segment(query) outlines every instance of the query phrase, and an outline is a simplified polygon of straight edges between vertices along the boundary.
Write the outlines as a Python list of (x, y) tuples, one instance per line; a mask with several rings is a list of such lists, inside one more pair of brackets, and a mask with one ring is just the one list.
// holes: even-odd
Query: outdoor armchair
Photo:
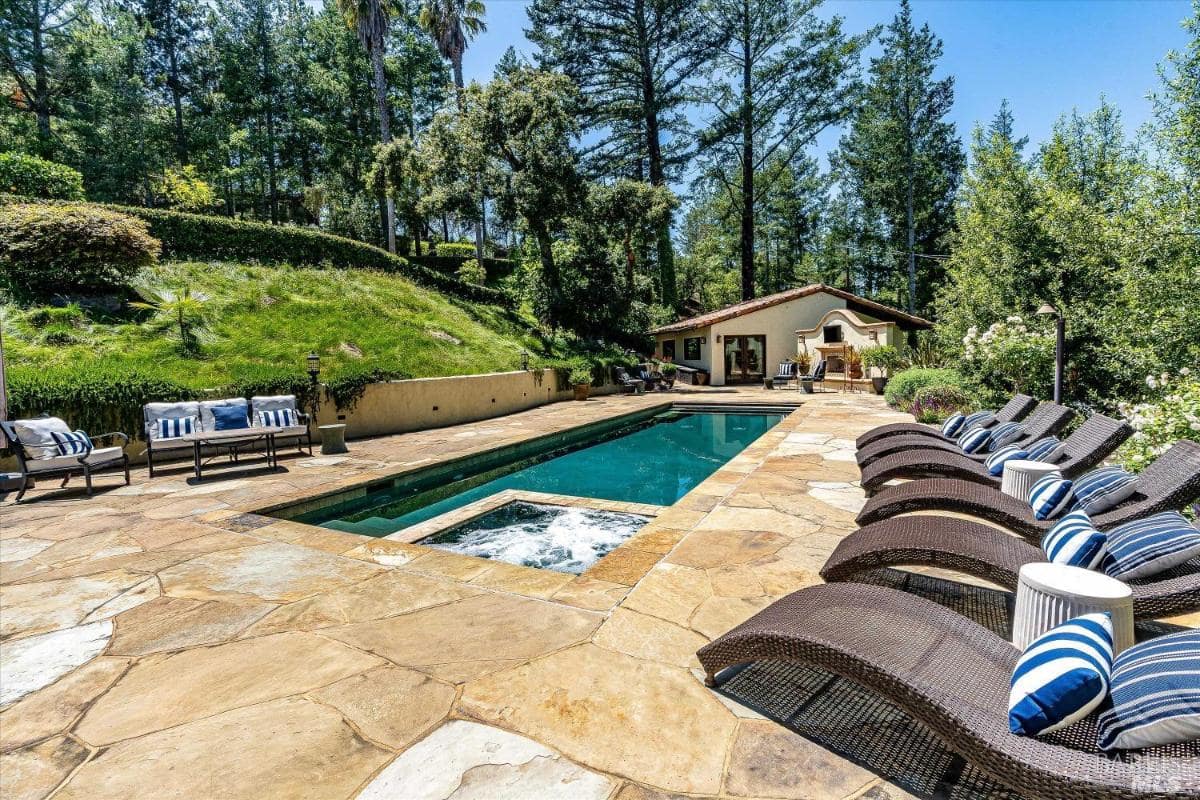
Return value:
[(88, 497), (93, 494), (93, 475), (104, 470), (118, 469), (123, 471), (126, 485), (130, 484), (129, 461), (124, 449), (130, 438), (122, 432), (111, 432), (89, 437), (93, 442), (108, 439), (114, 441), (114, 445), (98, 448), (93, 446), (78, 454), (62, 455), (52, 434), (70, 434), (73, 430), (61, 419), (54, 416), (28, 420), (0, 421), (0, 428), (10, 442), (17, 461), (22, 483), (14, 500), (18, 503), (39, 478), (63, 478), (60, 488), (65, 487), (73, 475), (84, 475)]

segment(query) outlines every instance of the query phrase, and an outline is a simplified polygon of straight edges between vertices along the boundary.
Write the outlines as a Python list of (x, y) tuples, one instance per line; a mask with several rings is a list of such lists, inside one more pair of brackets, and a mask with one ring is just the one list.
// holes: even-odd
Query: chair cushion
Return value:
[(984, 428), (976, 427), (968, 431), (960, 437), (958, 443), (961, 449), (965, 453), (970, 454), (983, 451), (991, 437), (991, 431)]
[(155, 440), (161, 438), (158, 423), (159, 419), (176, 419), (190, 416), (200, 420), (200, 403), (193, 401), (165, 403), (148, 403), (143, 406), (143, 414), (148, 437)]
[(988, 456), (985, 461), (985, 465), (991, 475), (996, 476), (1002, 475), (1005, 462), (1012, 460), (1027, 459), (1027, 451), (1023, 449), (1018, 445), (1011, 444), (1005, 446)]
[(14, 420), (13, 425), (19, 440), (30, 459), (39, 459), (52, 458), (60, 455), (57, 443), (52, 434), (56, 432), (63, 434), (71, 434), (71, 429), (62, 419), (55, 417), (48, 417), (32, 420)]
[(1075, 511), (1066, 515), (1053, 526), (1042, 539), (1041, 546), (1049, 562), (1090, 569), (1096, 569), (1105, 558), (1107, 535), (1095, 529), (1086, 513), (1081, 511)]
[(966, 417), (960, 413), (955, 413), (946, 419), (941, 428), (941, 433), (948, 438), (953, 438), (962, 427)]
[(1031, 642), (1017, 662), (1011, 682), (1009, 702), (1009, 728), (1017, 735), (1034, 736), (1063, 728), (1085, 717), (1107, 697), (1113, 663), (1113, 636), (1110, 615), (1106, 612), (1075, 617), (1057, 626)]
[(1042, 520), (1055, 518), (1064, 511), (1071, 502), (1073, 481), (1062, 478), (1061, 473), (1051, 473), (1037, 480), (1031, 488), (1029, 502), (1036, 518)]
[(290, 410), (295, 417), (297, 413), (297, 404), (295, 395), (278, 395), (274, 396), (255, 396), (251, 398), (250, 403), (251, 407), (256, 415), (262, 411), (274, 411), (284, 409)]
[(1111, 679), (1112, 707), (1101, 713), (1098, 720), (1098, 745), (1103, 750), (1129, 749), (1191, 741), (1200, 737), (1200, 630), (1185, 630), (1136, 644), (1119, 654), (1114, 661)]
[(1047, 463), (1054, 463), (1061, 454), (1058, 450), (1062, 444), (1058, 438), (1053, 436), (1047, 436), (1032, 443), (1026, 446), (1028, 460), (1037, 461)]
[(59, 455), (68, 456), (79, 456), (90, 452), (94, 446), (92, 441), (86, 432), (79, 430), (69, 433), (63, 433), (56, 431), (50, 432), (56, 444)]
[(991, 435), (986, 444), (986, 449), (990, 451), (996, 451), (1012, 443), (1021, 438), (1024, 434), (1024, 428), (1019, 423), (1013, 422), (1006, 422), (998, 425), (991, 429)]
[(214, 407), (210, 410), (214, 419), (214, 430), (218, 431), (243, 429), (250, 427), (245, 406), (230, 405)]
[(1123, 580), (1148, 577), (1182, 564), (1200, 555), (1200, 532), (1180, 512), (1168, 511), (1123, 524), (1112, 529), (1108, 535), (1108, 556), (1103, 569), (1108, 575)]
[(1076, 479), (1073, 488), (1074, 501), (1071, 510), (1082, 510), (1093, 515), (1109, 510), (1125, 500), (1138, 490), (1138, 477), (1116, 466), (1095, 469)]
[(282, 408), (274, 410), (260, 410), (256, 411), (258, 425), (262, 427), (280, 427), (285, 428), (293, 426), (296, 421), (296, 416), (293, 410), (286, 408)]
[[(39, 459), (28, 463), (30, 473), (80, 466), (80, 456), (56, 456), (51, 458)], [(96, 466), (120, 460), (124, 448), (117, 446), (103, 448), (93, 449), (84, 459), (89, 466)]]
[(199, 428), (199, 418), (195, 415), (178, 417), (163, 417), (156, 420), (156, 440), (162, 440), (177, 439), (182, 436), (198, 432)]
[(233, 406), (239, 408), (249, 424), (249, 408), (247, 402), (244, 398), (229, 398), (219, 400), (203, 401), (199, 403), (199, 413), (201, 430), (206, 431), (218, 430), (213, 410), (217, 408)]

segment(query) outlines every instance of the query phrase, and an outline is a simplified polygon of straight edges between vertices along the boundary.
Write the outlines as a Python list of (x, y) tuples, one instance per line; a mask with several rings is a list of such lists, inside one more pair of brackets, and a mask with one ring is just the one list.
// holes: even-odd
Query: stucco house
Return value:
[(843, 371), (842, 358), (848, 345), (860, 349), (879, 344), (901, 345), (908, 331), (932, 327), (928, 320), (823, 284), (813, 284), (735, 304), (653, 329), (657, 357), (707, 372), (713, 385), (757, 382), (776, 373), (779, 364), (805, 351), (810, 354), (813, 366), (825, 359), (827, 374), (836, 375)]

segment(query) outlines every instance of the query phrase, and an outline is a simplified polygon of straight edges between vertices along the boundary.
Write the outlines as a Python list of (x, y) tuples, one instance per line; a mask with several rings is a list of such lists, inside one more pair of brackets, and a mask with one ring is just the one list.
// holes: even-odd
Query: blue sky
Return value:
[[(1028, 135), (1034, 144), (1046, 139), (1056, 118), (1074, 108), (1091, 111), (1103, 94), (1122, 111), (1127, 131), (1131, 132), (1151, 116), (1147, 94), (1158, 87), (1156, 67), (1169, 49), (1182, 49), (1188, 40), (1179, 23), (1191, 13), (1189, 0), (913, 0), (913, 13), (918, 24), (926, 21), (945, 44), (941, 73), (956, 76), (956, 98), (952, 117), (965, 143), (975, 122), (989, 120), (1005, 97), (1012, 103), (1019, 135)], [(528, 23), (523, 0), (487, 0), (489, 30), (469, 46), (463, 63), (466, 79), (487, 80), (498, 57), (511, 45), (527, 55), (534, 51), (523, 32)], [(887, 24), (899, 5), (891, 0), (827, 0), (823, 13), (843, 15), (848, 32), (859, 32), (877, 24)], [(822, 154), (836, 145), (838, 133), (830, 130), (818, 141), (813, 154)]]

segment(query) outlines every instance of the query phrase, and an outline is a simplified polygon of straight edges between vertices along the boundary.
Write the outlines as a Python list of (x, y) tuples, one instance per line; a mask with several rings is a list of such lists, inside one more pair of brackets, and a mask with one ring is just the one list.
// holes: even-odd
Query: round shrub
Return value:
[(435, 247), (435, 254), (439, 257), (448, 257), (471, 258), (475, 257), (476, 253), (475, 245), (471, 243), (461, 242), (452, 242), (448, 243), (438, 243)]
[(973, 405), (971, 397), (959, 387), (947, 385), (927, 386), (917, 390), (908, 410), (919, 422), (930, 423), (940, 423), (954, 413), (969, 413)]
[(486, 282), (487, 275), (484, 266), (476, 259), (472, 258), (464, 261), (459, 267), (457, 271), (457, 275), (460, 280), (468, 284), (481, 285)]
[(0, 191), (32, 197), (67, 200), (84, 200), (82, 175), (71, 167), (34, 156), (21, 153), (7, 152), (0, 154)]
[(907, 411), (919, 389), (930, 386), (950, 386), (965, 390), (966, 382), (963, 376), (954, 369), (937, 369), (915, 368), (899, 372), (890, 379), (885, 390), (885, 399), (891, 406)]
[(161, 248), (160, 242), (150, 235), (144, 221), (92, 205), (21, 204), (0, 205), (0, 276), (8, 286), (20, 293), (41, 296), (71, 292), (95, 293), (126, 286), (140, 269), (156, 262)]

